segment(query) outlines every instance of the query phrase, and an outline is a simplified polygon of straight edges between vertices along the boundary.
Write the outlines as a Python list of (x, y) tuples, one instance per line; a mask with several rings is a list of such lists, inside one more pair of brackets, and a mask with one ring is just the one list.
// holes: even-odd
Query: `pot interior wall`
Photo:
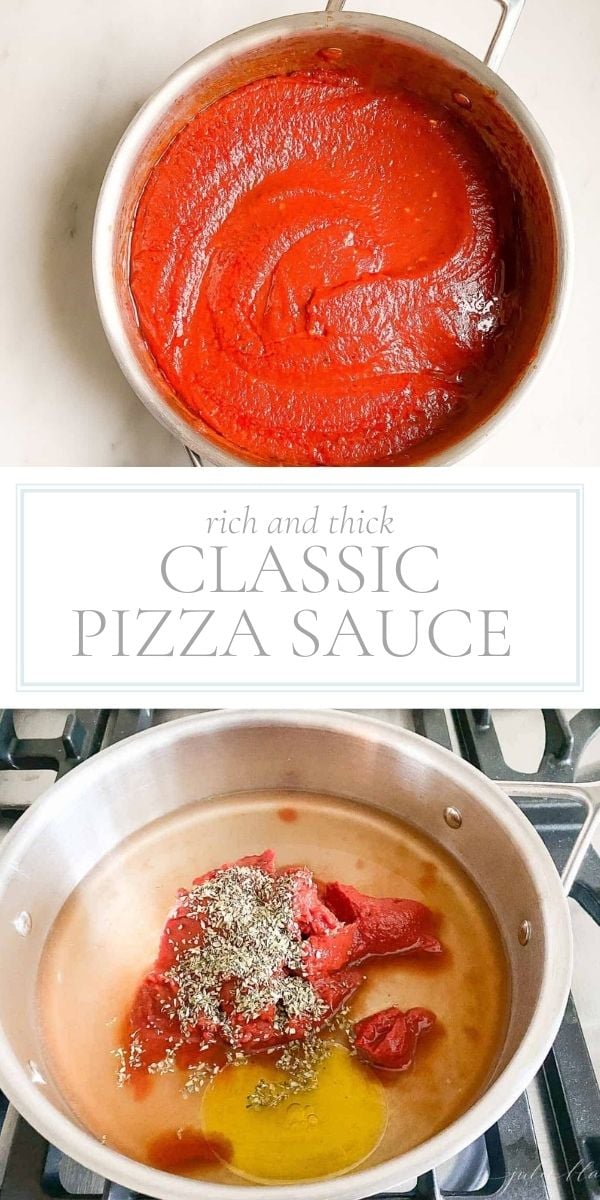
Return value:
[[(132, 740), (76, 771), (55, 790), (39, 825), (31, 821), (29, 843), (18, 857), (13, 855), (0, 880), (0, 1022), (24, 1071), (32, 1060), (44, 1075), (44, 1056), (35, 1021), (36, 980), (41, 953), (51, 926), (71, 890), (106, 853), (148, 822), (186, 805), (231, 792), (285, 788), (344, 797), (394, 813), (434, 837), (463, 864), (485, 895), (503, 933), (511, 973), (512, 1001), (508, 1034), (495, 1075), (507, 1065), (528, 1030), (540, 992), (551, 916), (527, 865), (527, 853), (498, 810), (495, 790), (482, 778), (467, 772), (467, 781), (453, 779), (427, 744), (369, 725), (357, 730), (320, 727), (318, 717), (313, 724), (273, 724), (258, 715), (240, 724), (229, 721), (180, 722)], [(450, 829), (443, 816), (447, 804), (459, 807), (463, 819), (460, 829)], [(70, 1111), (49, 1078), (43, 1093), (62, 1112)], [(526, 919), (532, 922), (533, 935), (527, 947), (520, 946), (517, 935), (520, 923)], [(32, 932), (25, 938), (18, 933), (19, 914), (29, 913)]]
[[(415, 462), (445, 449), (482, 423), (499, 407), (533, 360), (555, 301), (557, 273), (557, 233), (552, 201), (541, 170), (528, 141), (495, 94), (462, 69), (417, 45), (419, 30), (414, 31), (415, 42), (406, 40), (406, 33), (371, 33), (365, 24), (380, 19), (343, 13), (334, 18), (310, 13), (310, 28), (280, 36), (256, 35), (245, 50), (215, 48), (200, 79), (196, 79), (166, 108), (140, 151), (128, 178), (114, 236), (114, 273), (130, 344), (141, 366), (169, 406), (219, 450), (250, 460), (189, 414), (159, 372), (141, 339), (129, 287), (129, 255), (130, 233), (139, 198), (152, 167), (177, 133), (199, 110), (230, 91), (254, 79), (308, 67), (327, 65), (317, 52), (332, 46), (343, 50), (342, 65), (358, 70), (368, 82), (390, 86), (398, 83), (425, 98), (448, 107), (458, 119), (477, 131), (501, 166), (514, 199), (514, 221), (504, 234), (517, 250), (505, 267), (514, 277), (506, 282), (518, 291), (519, 303), (507, 328), (498, 339), (494, 354), (494, 370), (486, 373), (479, 396), (453, 421), (451, 430), (436, 436), (415, 452)], [(465, 96), (471, 107), (463, 107)]]

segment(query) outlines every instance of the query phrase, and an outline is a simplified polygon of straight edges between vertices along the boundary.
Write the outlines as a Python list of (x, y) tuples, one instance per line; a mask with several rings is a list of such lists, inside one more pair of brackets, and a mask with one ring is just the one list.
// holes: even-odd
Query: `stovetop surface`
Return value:
[[(592, 938), (593, 948), (577, 957), (573, 992), (558, 1037), (534, 1084), (493, 1128), (449, 1164), (414, 1181), (410, 1191), (386, 1193), (388, 1197), (417, 1196), (421, 1200), (437, 1200), (440, 1194), (457, 1198), (498, 1195), (517, 1200), (600, 1200), (600, 1091), (596, 1074), (600, 1057), (600, 994), (589, 975), (590, 955), (597, 956), (600, 930), (600, 859), (594, 847), (588, 853), (571, 893), (576, 942)], [(411, 728), (461, 755), (494, 779), (512, 780), (540, 779), (559, 783), (600, 777), (600, 716), (600, 710), (584, 710), (568, 715), (557, 710), (498, 713), (481, 710), (432, 710), (370, 713)], [(170, 710), (79, 710), (71, 713), (15, 712), (7, 709), (0, 713), (0, 838), (30, 803), (55, 780), (109, 744), (182, 714)], [(45, 1142), (0, 1096), (0, 1200), (40, 1200), (44, 1197), (71, 1198), (107, 1195), (113, 1200), (126, 1200), (127, 1191), (91, 1173)], [(543, 839), (559, 871), (564, 864), (582, 821), (581, 806), (571, 801), (523, 799), (518, 803)]]

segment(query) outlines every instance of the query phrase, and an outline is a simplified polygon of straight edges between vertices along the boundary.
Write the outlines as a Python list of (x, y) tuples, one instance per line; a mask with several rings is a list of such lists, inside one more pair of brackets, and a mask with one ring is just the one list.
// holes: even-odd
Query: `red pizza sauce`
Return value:
[(498, 334), (510, 317), (505, 291), (504, 230), (510, 226), (510, 196), (482, 142), (451, 112), (401, 89), (369, 85), (339, 67), (326, 67), (265, 78), (233, 91), (197, 114), (172, 142), (153, 169), (139, 204), (131, 241), (130, 284), (143, 336), (160, 370), (188, 412), (240, 452), (266, 463), (344, 465), (410, 460), (428, 438), (445, 432), (457, 415), (477, 406)]

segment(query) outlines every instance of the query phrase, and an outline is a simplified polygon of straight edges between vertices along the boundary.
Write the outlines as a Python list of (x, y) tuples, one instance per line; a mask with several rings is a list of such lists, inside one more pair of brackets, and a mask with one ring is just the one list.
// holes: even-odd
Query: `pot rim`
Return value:
[(210, 465), (227, 466), (279, 465), (259, 462), (219, 444), (218, 434), (213, 438), (196, 429), (158, 391), (131, 349), (125, 323), (122, 319), (113, 270), (114, 235), (122, 197), (131, 168), (155, 126), (179, 96), (229, 56), (304, 30), (328, 30), (345, 29), (378, 34), (425, 49), (459, 67), (489, 89), (515, 122), (534, 153), (550, 195), (557, 238), (557, 259), (554, 291), (545, 326), (534, 357), (497, 408), (483, 422), (455, 444), (412, 465), (438, 466), (454, 463), (477, 449), (522, 397), (553, 348), (565, 316), (573, 280), (573, 234), (570, 207), (558, 164), (550, 145), (529, 110), (505, 81), (474, 55), (457, 44), (425, 28), (390, 17), (344, 10), (337, 12), (318, 11), (277, 18), (243, 28), (206, 47), (179, 67), (152, 93), (125, 130), (110, 161), (100, 191), (95, 214), (92, 245), (93, 278), (99, 314), (113, 354), (137, 396), (170, 433), (199, 455), (205, 454)]
[[(529, 1029), (506, 1068), (468, 1111), (434, 1136), (408, 1152), (372, 1168), (316, 1182), (268, 1186), (272, 1200), (332, 1200), (354, 1200), (381, 1192), (387, 1184), (397, 1186), (400, 1172), (406, 1181), (442, 1164), (481, 1135), (513, 1105), (539, 1070), (558, 1032), (570, 990), (573, 948), (568, 906), (557, 871), (541, 839), (511, 798), (477, 769), (444, 748), (415, 733), (379, 719), (335, 711), (220, 710), (183, 717), (138, 734), (100, 752), (41, 795), (8, 834), (0, 850), (0, 906), (4, 900), (3, 876), (9, 875), (59, 809), (67, 808), (86, 786), (86, 779), (113, 773), (137, 758), (143, 758), (149, 741), (157, 748), (189, 735), (264, 725), (324, 730), (359, 735), (376, 744), (400, 743), (412, 756), (429, 762), (474, 793), (502, 826), (520, 842), (538, 888), (546, 923), (551, 919), (552, 937), (548, 939), (542, 983)], [(169, 1174), (147, 1166), (109, 1148), (47, 1101), (40, 1086), (33, 1083), (15, 1054), (0, 1019), (0, 1087), (22, 1115), (44, 1137), (95, 1173), (144, 1195), (177, 1200), (255, 1200), (258, 1185), (216, 1184)]]

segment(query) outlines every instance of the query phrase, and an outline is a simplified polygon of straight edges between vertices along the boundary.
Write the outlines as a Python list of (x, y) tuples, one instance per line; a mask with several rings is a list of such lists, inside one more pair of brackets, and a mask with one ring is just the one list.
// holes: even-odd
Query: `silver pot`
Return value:
[[(523, 298), (518, 338), (481, 409), (479, 426), (457, 425), (453, 445), (431, 439), (419, 460), (435, 466), (451, 462), (472, 451), (523, 395), (554, 344), (567, 298), (571, 269), (571, 235), (567, 200), (554, 157), (541, 131), (519, 98), (496, 74), (525, 0), (502, 0), (502, 17), (483, 63), (460, 47), (425, 29), (390, 18), (363, 13), (341, 12), (345, 0), (329, 0), (326, 11), (295, 15), (249, 27), (203, 50), (175, 72), (144, 105), (122, 137), (107, 171), (98, 202), (94, 232), (93, 261), (97, 302), (108, 340), (127, 379), (147, 408), (186, 446), (195, 465), (278, 465), (251, 459), (190, 414), (158, 370), (140, 334), (129, 286), (129, 239), (136, 208), (151, 169), (166, 146), (199, 109), (248, 80), (311, 63), (317, 50), (333, 45), (344, 48), (347, 63), (369, 54), (374, 60), (383, 42), (401, 67), (402, 76), (417, 91), (439, 102), (457, 105), (466, 96), (472, 107), (460, 109), (462, 118), (477, 128), (505, 169), (523, 205), (522, 220), (528, 246), (527, 291)], [(423, 50), (428, 56), (431, 69), (423, 70)]]
[[(487, 1089), (466, 1113), (428, 1141), (392, 1161), (324, 1182), (269, 1187), (272, 1200), (358, 1200), (415, 1177), (451, 1158), (497, 1121), (526, 1088), (548, 1053), (563, 1015), (571, 981), (572, 941), (566, 896), (599, 812), (598, 785), (570, 789), (589, 809), (584, 829), (568, 865), (563, 886), (542, 841), (506, 793), (464, 761), (420, 736), (374, 720), (335, 712), (248, 713), (220, 712), (184, 718), (138, 735), (98, 755), (57, 784), (31, 808), (5, 840), (0, 857), (0, 1087), (28, 1121), (50, 1141), (90, 1169), (137, 1192), (170, 1200), (251, 1200), (257, 1188), (246, 1184), (218, 1185), (177, 1177), (142, 1165), (103, 1145), (80, 1126), (48, 1074), (34, 1014), (37, 971), (47, 935), (65, 899), (102, 857), (145, 824), (184, 805), (238, 791), (290, 788), (345, 797), (397, 814), (442, 843), (460, 861), (484, 893), (502, 932), (510, 967), (512, 994), (509, 1027), (501, 1056)], [(564, 794), (569, 788), (509, 784), (510, 793)], [(449, 819), (448, 808), (458, 809), (462, 823)]]

